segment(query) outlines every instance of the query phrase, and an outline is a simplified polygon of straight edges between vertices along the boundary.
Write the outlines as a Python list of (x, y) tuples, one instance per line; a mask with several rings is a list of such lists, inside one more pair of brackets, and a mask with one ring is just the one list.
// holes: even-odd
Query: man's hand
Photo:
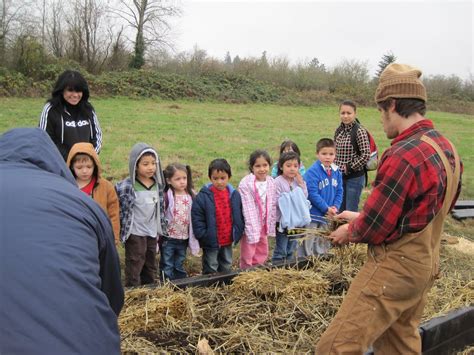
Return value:
[(332, 244), (337, 245), (341, 245), (341, 246), (349, 243), (349, 232), (348, 230), (349, 224), (344, 224), (337, 229), (329, 235), (329, 239), (330, 237), (331, 239)]
[(360, 213), (359, 212), (355, 212), (346, 210), (335, 216), (336, 220), (337, 219), (345, 220), (349, 222), (350, 222), (359, 217)]

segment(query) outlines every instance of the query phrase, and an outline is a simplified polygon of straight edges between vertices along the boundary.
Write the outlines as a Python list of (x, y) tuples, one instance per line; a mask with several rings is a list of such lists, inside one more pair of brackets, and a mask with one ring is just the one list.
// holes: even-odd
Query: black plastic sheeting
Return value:
[(206, 287), (221, 283), (223, 284), (227, 284), (231, 283), (232, 279), (240, 274), (240, 273), (259, 269), (268, 270), (275, 268), (292, 267), (302, 267), (306, 266), (311, 262), (311, 258), (299, 258), (298, 260), (293, 262), (287, 263), (282, 262), (270, 265), (265, 266), (265, 265), (251, 268), (244, 270), (238, 270), (225, 273), (219, 273), (207, 275), (201, 275), (193, 277), (184, 278), (184, 279), (173, 280), (172, 283), (179, 288), (194, 287)]

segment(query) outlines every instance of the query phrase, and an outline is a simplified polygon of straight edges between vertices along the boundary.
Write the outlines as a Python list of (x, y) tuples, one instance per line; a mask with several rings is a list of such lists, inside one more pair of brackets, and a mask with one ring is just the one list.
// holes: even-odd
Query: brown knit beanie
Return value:
[(380, 76), (378, 86), (375, 95), (376, 104), (389, 98), (411, 98), (420, 99), (426, 102), (427, 98), (426, 90), (423, 84), (419, 78), (422, 74), (420, 70), (411, 66), (403, 64), (392, 63), (386, 67)]

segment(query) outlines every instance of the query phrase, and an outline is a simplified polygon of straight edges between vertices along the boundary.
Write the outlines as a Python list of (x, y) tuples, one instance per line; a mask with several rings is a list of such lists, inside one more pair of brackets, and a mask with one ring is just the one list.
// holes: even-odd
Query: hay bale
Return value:
[(326, 295), (328, 288), (328, 283), (319, 275), (310, 270), (278, 269), (272, 270), (259, 270), (243, 273), (234, 278), (232, 285), (230, 287), (230, 292), (245, 294), (243, 295), (253, 294), (267, 301), (271, 300), (275, 301), (282, 297), (295, 298), (300, 299), (303, 297), (308, 300), (316, 301)]
[(132, 334), (141, 331), (148, 331), (155, 328), (167, 327), (172, 329), (176, 327), (178, 323), (192, 318), (192, 306), (193, 302), (191, 297), (187, 294), (179, 292), (175, 292), (170, 286), (164, 286), (166, 287), (153, 289), (145, 288), (132, 290), (126, 293), (125, 306), (122, 311), (119, 318), (119, 327), (129, 334)]

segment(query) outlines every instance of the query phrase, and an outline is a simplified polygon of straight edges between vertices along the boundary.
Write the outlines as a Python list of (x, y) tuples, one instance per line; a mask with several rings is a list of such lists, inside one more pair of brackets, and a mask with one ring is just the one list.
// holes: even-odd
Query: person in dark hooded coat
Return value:
[(57, 149), (47, 134), (39, 128), (17, 128), (4, 133), (0, 138), (0, 279), (2, 284), (0, 294), (0, 354), (112, 354), (120, 352), (120, 339), (117, 318), (123, 305), (124, 294), (120, 279), (120, 266), (111, 225), (105, 213), (99, 205), (77, 188), (76, 182)]

